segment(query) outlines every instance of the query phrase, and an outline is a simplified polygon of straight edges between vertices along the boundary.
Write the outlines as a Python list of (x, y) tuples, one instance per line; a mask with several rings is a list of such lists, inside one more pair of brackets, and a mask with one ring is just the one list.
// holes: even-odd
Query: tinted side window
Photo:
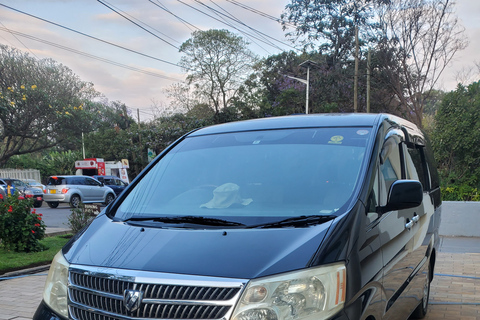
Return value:
[(85, 184), (88, 185), (94, 186), (98, 186), (101, 184), (95, 180), (91, 178), (84, 178), (85, 180)]
[[(424, 190), (429, 190), (428, 175), (425, 166), (425, 162), (423, 152), (423, 148), (419, 147), (415, 148), (408, 148), (408, 154), (410, 157), (407, 156), (407, 166), (409, 174), (409, 178), (414, 179), (418, 179), (422, 185)], [(409, 166), (408, 160), (411, 160), (413, 167)], [(416, 169), (416, 173), (412, 171)]]
[(428, 148), (424, 148), (424, 153), (426, 161), (428, 173), (428, 175), (430, 179), (430, 186), (432, 190), (440, 187), (440, 180), (436, 167), (436, 163), (434, 159), (433, 154), (430, 148), (426, 147)]
[(68, 184), (77, 185), (85, 185), (84, 179), (82, 178), (71, 178), (70, 180), (69, 178)]

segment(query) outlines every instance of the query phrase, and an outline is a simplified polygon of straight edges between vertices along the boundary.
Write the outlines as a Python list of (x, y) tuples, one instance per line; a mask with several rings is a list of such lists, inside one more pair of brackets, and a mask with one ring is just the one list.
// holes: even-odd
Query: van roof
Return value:
[(263, 118), (244, 121), (232, 122), (208, 127), (197, 130), (191, 133), (190, 136), (204, 135), (222, 133), (244, 131), (249, 131), (275, 129), (297, 128), (318, 127), (337, 127), (360, 126), (376, 126), (384, 120), (389, 120), (389, 122), (395, 123), (400, 127), (404, 127), (410, 131), (419, 131), (415, 124), (393, 115), (387, 114), (351, 114), (319, 114), (282, 116), (278, 117)]

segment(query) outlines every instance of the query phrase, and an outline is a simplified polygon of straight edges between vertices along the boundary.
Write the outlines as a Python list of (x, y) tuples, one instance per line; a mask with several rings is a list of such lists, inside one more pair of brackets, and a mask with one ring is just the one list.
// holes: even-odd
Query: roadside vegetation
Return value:
[(29, 252), (31, 253), (9, 251), (3, 248), (0, 248), (0, 274), (32, 267), (47, 265), (51, 262), (56, 253), (68, 242), (72, 235), (58, 235), (60, 236), (47, 237), (40, 241), (40, 244), (46, 248), (46, 250), (39, 252)]
[(169, 101), (151, 101), (156, 118), (142, 121), (136, 117), (136, 110), (119, 101), (111, 101), (95, 89), (94, 84), (83, 81), (66, 66), (50, 59), (40, 59), (8, 46), (0, 45), (0, 128), (0, 168), (39, 169), (44, 180), (50, 175), (75, 173), (74, 162), (83, 158), (83, 145), (86, 158), (102, 158), (108, 160), (128, 159), (132, 179), (148, 164), (148, 151), (159, 154), (170, 144), (187, 132), (206, 125), (256, 118), (305, 113), (306, 86), (293, 78), (306, 79), (307, 69), (303, 63), (310, 60), (309, 113), (386, 112), (411, 120), (430, 134), (442, 179), (444, 200), (480, 200), (479, 137), (479, 92), (480, 67), (472, 65), (470, 77), (451, 92), (438, 91), (439, 78), (456, 53), (465, 48), (468, 42), (456, 17), (453, 1), (417, 0), (367, 1), (362, 7), (354, 0), (292, 0), (285, 8), (280, 20), (292, 50), (259, 58), (249, 50), (249, 42), (241, 36), (226, 30), (195, 31), (180, 47), (182, 57), (179, 63), (185, 71), (186, 80), (164, 89)]

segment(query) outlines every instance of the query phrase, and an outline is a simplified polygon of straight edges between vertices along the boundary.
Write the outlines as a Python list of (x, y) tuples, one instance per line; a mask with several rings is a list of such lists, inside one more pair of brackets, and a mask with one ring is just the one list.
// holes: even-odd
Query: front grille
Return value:
[[(69, 309), (70, 319), (79, 320), (149, 319), (190, 320), (213, 320), (226, 318), (230, 315), (244, 285), (244, 280), (215, 281), (211, 278), (193, 277), (191, 281), (182, 276), (176, 280), (170, 275), (164, 279), (158, 274), (147, 272), (149, 277), (145, 277), (145, 272), (142, 273), (142, 277), (137, 277), (134, 272), (121, 272), (130, 274), (119, 274), (118, 270), (114, 270), (110, 273), (104, 269), (100, 272), (71, 268), (69, 272)], [(133, 290), (143, 293), (142, 302), (131, 311), (127, 310), (124, 300), (124, 294), (126, 290)], [(190, 285), (189, 282), (198, 282), (199, 278), (201, 285)]]

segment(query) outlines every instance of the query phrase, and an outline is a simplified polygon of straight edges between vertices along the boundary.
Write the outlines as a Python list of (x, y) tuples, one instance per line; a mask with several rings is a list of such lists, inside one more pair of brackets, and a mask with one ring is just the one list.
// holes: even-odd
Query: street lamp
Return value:
[(308, 60), (298, 65), (301, 67), (307, 68), (307, 77), (306, 81), (305, 79), (298, 78), (291, 76), (286, 76), (292, 79), (296, 80), (302, 83), (306, 84), (306, 104), (305, 113), (308, 114), (309, 112), (309, 73), (310, 67), (315, 67), (317, 64), (314, 62), (310, 60)]

